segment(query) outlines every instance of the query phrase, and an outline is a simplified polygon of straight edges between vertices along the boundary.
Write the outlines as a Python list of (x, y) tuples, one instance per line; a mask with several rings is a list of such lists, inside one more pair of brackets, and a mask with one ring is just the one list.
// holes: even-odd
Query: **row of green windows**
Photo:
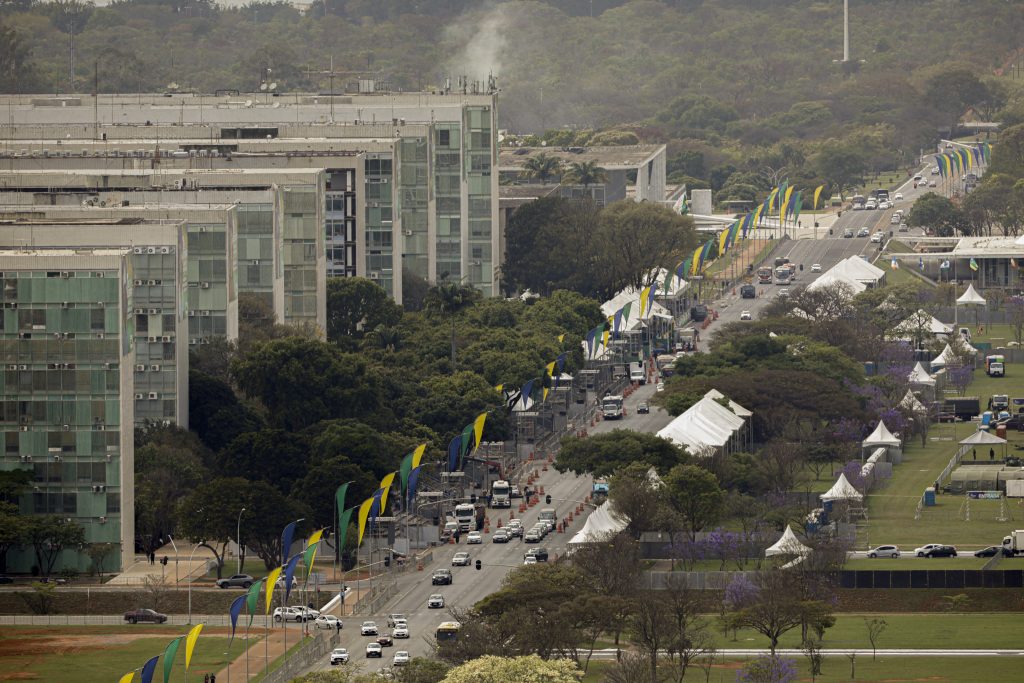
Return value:
[(32, 496), (31, 512), (38, 514), (55, 514), (93, 516), (116, 514), (120, 512), (120, 494), (116, 493), (95, 494), (89, 493), (81, 493), (83, 505), (79, 506), (79, 494), (72, 492), (47, 492), (35, 492)]
[[(11, 272), (4, 273), (3, 286), (3, 300), (7, 302), (28, 303), (53, 303), (70, 302), (93, 303), (102, 301), (110, 303), (119, 301), (119, 281), (117, 273), (112, 272), (102, 277), (46, 277), (46, 272), (28, 271), (16, 272), (16, 279)], [(75, 275), (87, 275), (90, 273), (82, 272)], [(30, 274), (34, 277), (24, 277)]]
[[(119, 445), (120, 435), (115, 424), (108, 422), (106, 426), (111, 428), (103, 431), (97, 430), (47, 430), (37, 427), (29, 431), (9, 430), (4, 434), (5, 450), (6, 455), (20, 455), (45, 456), (59, 449), (56, 453), (76, 455), (80, 458), (90, 454), (105, 455), (109, 446), (116, 449)], [(114, 406), (110, 409), (115, 412), (118, 408)], [(117, 468), (116, 462), (112, 467)]]
[(55, 333), (86, 333), (107, 332), (114, 333), (119, 330), (119, 312), (116, 305), (99, 307), (95, 301), (90, 304), (79, 304), (79, 309), (69, 302), (66, 308), (61, 304), (51, 304), (45, 308), (34, 308), (20, 307), (16, 309), (3, 309), (0, 313), (0, 331), (35, 331)]
[(28, 337), (13, 339), (0, 339), (0, 362), (6, 364), (59, 363), (115, 363), (120, 360), (121, 352), (118, 339), (106, 335), (104, 339), (84, 339), (80, 337), (73, 339), (56, 339), (44, 332), (38, 333), (23, 333)]
[(0, 373), (0, 394), (21, 394), (35, 391), (42, 392), (71, 394), (78, 393), (90, 393), (96, 395), (119, 391), (119, 370), (85, 369), (52, 369), (15, 370), (8, 369)]

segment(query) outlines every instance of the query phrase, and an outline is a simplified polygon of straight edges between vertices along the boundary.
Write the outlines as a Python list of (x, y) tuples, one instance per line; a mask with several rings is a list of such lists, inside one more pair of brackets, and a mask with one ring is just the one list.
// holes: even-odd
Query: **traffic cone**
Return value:
[(563, 527), (561, 523), (559, 523), (556, 528), (557, 529), (557, 533), (563, 533)]
[(544, 487), (542, 486), (540, 486), (538, 490), (538, 493), (541, 495), (545, 495)]
[(449, 544), (453, 544), (455, 543), (454, 536), (449, 536)]

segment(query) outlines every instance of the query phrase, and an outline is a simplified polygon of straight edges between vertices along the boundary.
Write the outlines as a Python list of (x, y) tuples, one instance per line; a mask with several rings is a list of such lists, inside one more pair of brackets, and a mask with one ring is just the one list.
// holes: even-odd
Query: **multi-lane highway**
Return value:
[[(540, 544), (527, 544), (518, 538), (504, 544), (492, 543), (492, 534), (484, 534), (484, 543), (477, 545), (467, 545), (464, 534), (460, 543), (438, 546), (433, 551), (433, 559), (420, 571), (412, 570), (399, 575), (397, 595), (375, 615), (345, 617), (340, 646), (348, 649), (352, 664), (359, 664), (364, 670), (371, 671), (391, 666), (394, 652), (406, 649), (413, 657), (430, 655), (435, 629), (441, 622), (451, 620), (447, 607), (468, 608), (499, 588), (510, 569), (522, 566), (525, 552), (534, 547), (547, 548), (551, 560), (565, 553), (568, 540), (582, 528), (589, 507), (582, 518), (576, 517), (566, 533), (551, 532)], [(567, 516), (592, 491), (592, 477), (558, 473), (549, 465), (547, 472), (542, 472), (538, 484), (544, 487), (545, 496), (541, 496), (541, 503), (520, 514), (517, 501), (512, 513), (522, 520), (527, 530), (537, 521), (540, 510), (549, 506), (543, 500), (549, 494), (559, 519)], [(620, 421), (600, 422), (587, 430), (591, 435), (621, 428), (655, 433), (670, 421), (670, 415), (652, 405), (650, 414), (636, 414), (636, 403), (652, 398), (655, 386), (649, 384), (641, 387), (625, 400), (626, 416)], [(385, 647), (382, 659), (366, 659), (366, 644), (376, 639), (361, 636), (359, 626), (363, 620), (375, 621), (380, 631), (390, 633), (386, 615), (399, 612), (407, 617), (410, 634), (409, 640), (395, 640), (393, 647)], [(431, 585), (431, 574), (437, 568), (451, 568), (453, 576), (452, 585)], [(509, 510), (492, 510), (488, 511), (491, 533), (510, 518)], [(447, 609), (427, 609), (427, 598), (434, 593), (444, 595)], [(451, 566), (452, 555), (461, 551), (470, 553), (470, 566)], [(313, 670), (331, 669), (329, 658), (324, 658)], [(481, 570), (475, 569), (475, 560), (481, 560)], [(291, 625), (297, 636), (300, 626)]]
[[(914, 188), (912, 177), (890, 194), (894, 197), (898, 192), (904, 197), (896, 202), (890, 210), (845, 210), (825, 227), (813, 228), (804, 227), (793, 231), (793, 238), (781, 241), (766, 264), (771, 265), (775, 257), (788, 257), (792, 263), (798, 264), (797, 276), (791, 287), (807, 286), (839, 262), (851, 256), (864, 256), (873, 261), (883, 244), (871, 242), (870, 237), (843, 238), (844, 231), (851, 228), (855, 236), (861, 228), (867, 228), (870, 235), (881, 229), (887, 242), (891, 230), (896, 238), (900, 235), (921, 235), (921, 229), (915, 229), (908, 233), (896, 233), (896, 226), (889, 221), (896, 208), (908, 212), (919, 196), (936, 188), (927, 188), (927, 181), (931, 178), (929, 166), (922, 171), (925, 181)], [(720, 315), (701, 336), (700, 350), (704, 350), (714, 331), (726, 323), (739, 321), (742, 311), (749, 311), (752, 318), (757, 319), (765, 307), (772, 302), (785, 287), (772, 284), (757, 285), (757, 298), (744, 299), (730, 290), (725, 296), (712, 303), (711, 307)], [(821, 273), (812, 273), (813, 264), (821, 265)]]

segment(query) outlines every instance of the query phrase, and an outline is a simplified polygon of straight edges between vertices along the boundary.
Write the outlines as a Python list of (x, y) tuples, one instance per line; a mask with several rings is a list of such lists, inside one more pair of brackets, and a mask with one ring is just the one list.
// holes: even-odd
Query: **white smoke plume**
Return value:
[(486, 7), (462, 16), (445, 31), (445, 43), (454, 46), (461, 46), (458, 51), (447, 63), (445, 76), (451, 76), (453, 88), (459, 76), (466, 76), (469, 81), (486, 82), (488, 75), (498, 76), (501, 72), (502, 54), (506, 45), (506, 37), (512, 22), (504, 5)]

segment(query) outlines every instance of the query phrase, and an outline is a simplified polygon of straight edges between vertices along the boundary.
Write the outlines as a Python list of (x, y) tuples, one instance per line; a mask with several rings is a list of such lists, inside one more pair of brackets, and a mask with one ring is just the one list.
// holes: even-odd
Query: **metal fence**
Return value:
[[(100, 626), (123, 625), (127, 623), (122, 615), (0, 615), (0, 626)], [(168, 615), (167, 625), (186, 625), (204, 623), (209, 626), (225, 626), (230, 627), (231, 623), (228, 615), (193, 614), (190, 621), (187, 615)], [(264, 628), (273, 624), (271, 617), (264, 615), (256, 615), (253, 622), (253, 627)]]
[(262, 678), (262, 683), (286, 683), (295, 677), (303, 673), (311, 666), (331, 651), (340, 641), (339, 633), (335, 632), (328, 636), (324, 634), (318, 634), (315, 638), (300, 645), (294, 650), (287, 653), (287, 659), (283, 660), (281, 665)]
[(839, 584), (841, 588), (852, 589), (925, 589), (930, 588), (953, 589), (980, 588), (1024, 588), (1024, 570), (926, 570), (845, 570), (839, 572)]

